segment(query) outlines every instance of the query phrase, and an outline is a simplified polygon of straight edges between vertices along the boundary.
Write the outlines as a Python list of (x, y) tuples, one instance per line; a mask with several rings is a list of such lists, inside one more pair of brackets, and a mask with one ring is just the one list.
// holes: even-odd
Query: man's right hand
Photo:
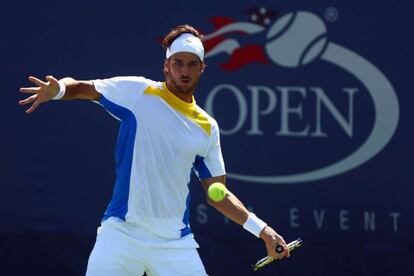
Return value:
[[(284, 257), (289, 257), (290, 255), (289, 249), (284, 239), (270, 227), (266, 226), (262, 231), (260, 235), (260, 237), (265, 243), (268, 254), (268, 256), (272, 257), (274, 259), (280, 259)], [(284, 249), (281, 253), (276, 252), (276, 246), (279, 246), (277, 245), (281, 245)]]
[(31, 76), (27, 79), (33, 83), (37, 85), (37, 87), (24, 87), (20, 88), (20, 92), (34, 94), (29, 97), (23, 100), (18, 101), (19, 105), (26, 105), (32, 103), (29, 109), (25, 110), (28, 114), (32, 112), (41, 104), (50, 101), (58, 93), (59, 89), (59, 84), (57, 79), (50, 75), (46, 77), (47, 83), (35, 77)]

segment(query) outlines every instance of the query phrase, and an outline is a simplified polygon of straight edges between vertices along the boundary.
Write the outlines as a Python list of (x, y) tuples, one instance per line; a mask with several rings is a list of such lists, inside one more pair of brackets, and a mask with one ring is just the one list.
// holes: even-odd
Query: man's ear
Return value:
[(169, 60), (167, 59), (165, 59), (164, 64), (164, 71), (168, 73), (168, 64)]

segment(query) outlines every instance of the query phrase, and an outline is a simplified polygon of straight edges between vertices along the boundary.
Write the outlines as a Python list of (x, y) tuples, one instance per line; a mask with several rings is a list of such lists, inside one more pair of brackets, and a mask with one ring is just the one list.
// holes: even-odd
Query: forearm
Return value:
[(65, 85), (65, 93), (61, 100), (62, 100), (84, 99), (89, 100), (98, 100), (100, 95), (95, 89), (93, 84), (92, 81), (79, 81), (69, 77), (65, 77), (67, 78), (60, 79), (58, 83)]
[(209, 199), (208, 198), (208, 203), (212, 206), (214, 207), (224, 215), (233, 221), (239, 224), (239, 225), (243, 225), (246, 221), (250, 212), (247, 209), (243, 204), (234, 194), (229, 191), (228, 191), (226, 196), (223, 200), (219, 202), (215, 202)]
[[(207, 194), (208, 203), (228, 218), (242, 226), (245, 229), (256, 236), (261, 238), (265, 242), (268, 255), (276, 259), (285, 256), (289, 256), (289, 251), (287, 245), (282, 236), (277, 233), (269, 226), (265, 222), (258, 218), (246, 208), (243, 204), (234, 194), (227, 190), (227, 194), (223, 200), (217, 202), (211, 200)], [(204, 189), (208, 195), (208, 192), (209, 186), (216, 182), (226, 184), (226, 179), (224, 175), (202, 180)], [(281, 253), (276, 253), (275, 249), (277, 245), (282, 245), (285, 250)]]

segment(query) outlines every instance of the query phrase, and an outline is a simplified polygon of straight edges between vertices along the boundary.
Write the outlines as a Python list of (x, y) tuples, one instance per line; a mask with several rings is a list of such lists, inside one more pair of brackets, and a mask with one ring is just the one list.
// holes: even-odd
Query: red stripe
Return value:
[(204, 46), (206, 54), (207, 53), (216, 46), (220, 43), (226, 39), (226, 38), (222, 36), (218, 36), (208, 40), (204, 41)]
[(269, 64), (270, 62), (264, 52), (263, 46), (259, 45), (249, 45), (235, 50), (230, 58), (229, 62), (220, 65), (221, 69), (228, 71), (232, 71), (240, 68), (249, 64), (254, 63)]

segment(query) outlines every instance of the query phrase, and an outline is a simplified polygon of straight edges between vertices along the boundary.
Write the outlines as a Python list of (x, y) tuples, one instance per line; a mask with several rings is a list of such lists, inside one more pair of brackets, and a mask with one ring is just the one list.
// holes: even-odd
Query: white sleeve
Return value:
[[(139, 98), (143, 93), (143, 92), (149, 84), (150, 80), (143, 77), (133, 77), (117, 77), (106, 79), (102, 79), (92, 80), (96, 90), (103, 95), (102, 96), (100, 101), (102, 104), (103, 100), (109, 101), (114, 104), (131, 110), (134, 106)], [(106, 98), (102, 100), (103, 97)]]
[(217, 123), (212, 124), (212, 130), (210, 140), (210, 144), (206, 156), (203, 157), (197, 156), (195, 164), (195, 169), (197, 174), (200, 179), (205, 179), (218, 176), (225, 175), (225, 167), (221, 149), (219, 129)]

